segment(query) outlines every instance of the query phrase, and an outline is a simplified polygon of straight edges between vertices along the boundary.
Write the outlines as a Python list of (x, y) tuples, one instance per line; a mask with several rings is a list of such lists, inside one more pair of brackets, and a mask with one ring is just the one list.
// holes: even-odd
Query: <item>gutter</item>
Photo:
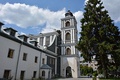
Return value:
[(18, 55), (16, 68), (15, 75), (15, 80), (16, 80), (18, 68), (19, 61), (21, 49), (22, 43), (21, 41), (20, 45)]
[(42, 52), (40, 52), (40, 56), (39, 65), (39, 79), (40, 77), (40, 73), (41, 61)]

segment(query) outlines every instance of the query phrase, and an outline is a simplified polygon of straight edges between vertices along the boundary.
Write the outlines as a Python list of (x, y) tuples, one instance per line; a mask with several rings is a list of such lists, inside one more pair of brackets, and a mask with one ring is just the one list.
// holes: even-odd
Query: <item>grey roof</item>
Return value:
[(46, 64), (43, 64), (41, 68), (42, 69), (53, 69), (51, 67)]

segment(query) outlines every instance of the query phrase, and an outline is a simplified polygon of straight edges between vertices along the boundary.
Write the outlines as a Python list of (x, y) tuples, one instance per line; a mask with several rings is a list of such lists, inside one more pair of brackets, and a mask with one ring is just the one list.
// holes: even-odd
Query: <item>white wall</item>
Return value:
[[(29, 79), (33, 77), (33, 71), (37, 71), (36, 78), (40, 77), (39, 76), (39, 67), (40, 55), (40, 51), (38, 51), (34, 49), (28, 47), (24, 45), (22, 45), (21, 48), (20, 56), (19, 61), (18, 68), (17, 79), (20, 79), (20, 76), (21, 70), (25, 71), (25, 79)], [(27, 53), (27, 59), (25, 62), (23, 59), (23, 53)], [(37, 56), (38, 57), (37, 62), (38, 63), (33, 62), (35, 61), (35, 56)]]
[[(0, 37), (0, 78), (3, 78), (4, 70), (11, 70), (11, 74), (9, 75), (13, 76), (13, 80), (15, 78), (16, 70), (17, 61), (20, 47), (20, 43), (18, 43), (8, 39), (1, 36)], [(40, 54), (41, 52), (39, 51), (24, 45), (22, 45), (21, 48), (20, 54), (18, 67), (17, 74), (16, 78), (19, 79), (20, 79), (20, 74), (21, 70), (24, 70), (25, 71), (25, 75), (24, 78), (27, 79), (31, 79), (33, 76), (33, 71), (37, 71), (36, 78), (40, 77), (39, 76), (39, 68)], [(9, 58), (7, 57), (8, 55), (9, 48), (16, 50), (14, 52), (13, 58)], [(23, 53), (27, 53), (27, 60), (25, 61), (23, 61)], [(37, 62), (38, 63), (33, 62), (35, 61), (35, 56), (36, 56), (38, 57)]]
[(66, 69), (69, 65), (71, 67), (72, 75), (72, 77), (76, 78), (79, 77), (78, 72), (77, 59), (77, 57), (61, 57), (61, 76), (66, 77)]
[[(11, 77), (12, 75), (14, 79), (15, 76), (15, 73), (17, 61), (18, 54), (19, 50), (20, 44), (5, 38), (1, 36), (0, 37), (0, 78), (2, 78), (4, 73), (4, 70), (11, 70)], [(16, 50), (14, 52), (13, 58), (9, 58), (7, 57), (8, 55), (9, 48)]]

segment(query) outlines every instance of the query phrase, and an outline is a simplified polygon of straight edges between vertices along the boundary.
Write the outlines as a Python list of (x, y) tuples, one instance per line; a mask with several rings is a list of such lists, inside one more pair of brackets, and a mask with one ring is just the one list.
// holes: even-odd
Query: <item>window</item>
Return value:
[(50, 64), (52, 64), (52, 58), (50, 58)]
[(45, 71), (42, 71), (42, 76), (45, 76)]
[(24, 80), (25, 71), (21, 71), (20, 78), (20, 80)]
[(45, 38), (41, 37), (40, 38), (40, 45), (44, 46), (43, 45), (43, 39)]
[(52, 37), (52, 41), (54, 37), (54, 36), (53, 34)]
[(50, 41), (50, 36), (46, 36), (46, 45), (49, 45)]
[(4, 73), (3, 78), (4, 78), (8, 79), (10, 76), (10, 70), (5, 70)]
[(27, 59), (27, 53), (23, 53), (23, 60), (26, 61)]
[(70, 48), (67, 48), (66, 51), (66, 55), (70, 55), (71, 53), (71, 52)]
[(39, 57), (35, 56), (35, 63), (37, 63), (38, 58)]
[(70, 26), (70, 22), (68, 20), (65, 25), (66, 25), (66, 27)]
[(9, 58), (13, 58), (14, 49), (13, 51), (13, 49), (9, 49), (8, 56)]
[(42, 62), (42, 64), (45, 64), (45, 59), (43, 57)]
[(11, 31), (10, 35), (13, 36), (15, 36), (15, 31)]
[(55, 59), (52, 59), (52, 64), (55, 64)]
[(70, 33), (66, 33), (66, 40), (70, 40)]
[(24, 41), (27, 42), (27, 37), (24, 37)]
[(36, 75), (37, 71), (33, 71), (33, 78), (36, 78)]

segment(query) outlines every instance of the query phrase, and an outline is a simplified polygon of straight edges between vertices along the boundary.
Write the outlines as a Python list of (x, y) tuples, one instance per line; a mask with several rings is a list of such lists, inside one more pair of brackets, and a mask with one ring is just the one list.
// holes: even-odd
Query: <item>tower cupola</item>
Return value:
[(73, 16), (72, 11), (71, 13), (69, 9), (67, 13), (65, 13), (65, 17), (72, 16)]

